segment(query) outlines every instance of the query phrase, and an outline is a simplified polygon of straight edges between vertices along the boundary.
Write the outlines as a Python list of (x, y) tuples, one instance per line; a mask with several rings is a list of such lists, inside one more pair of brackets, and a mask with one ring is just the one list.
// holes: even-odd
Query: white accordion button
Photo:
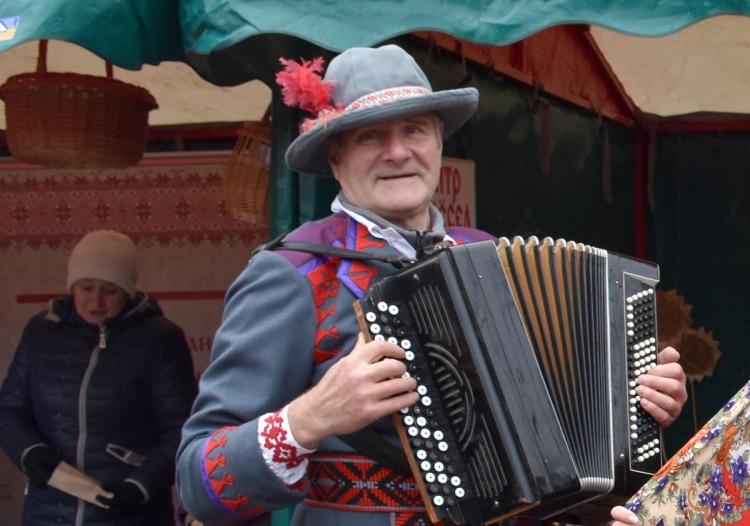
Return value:
[(410, 349), (411, 347), (411, 342), (408, 340), (405, 339), (401, 341), (401, 347), (406, 350)]
[(444, 503), (444, 498), (440, 495), (436, 495), (433, 499), (433, 503), (437, 506), (442, 506)]
[(445, 484), (448, 480), (448, 476), (442, 473), (438, 475), (437, 479), (438, 483)]
[(426, 396), (424, 396), (421, 400), (423, 405), (426, 406), (430, 406), (432, 402), (430, 397)]
[(377, 309), (382, 312), (386, 312), (388, 309), (388, 305), (384, 302), (379, 302), (377, 305)]
[(392, 305), (390, 307), (389, 305), (388, 311), (390, 314), (394, 316), (398, 314), (399, 312), (398, 306)]
[(426, 461), (423, 461), (420, 465), (421, 469), (424, 471), (429, 471), (431, 467), (431, 466), (430, 462)]
[(419, 432), (419, 430), (415, 427), (409, 427), (408, 429), (408, 433), (409, 435), (414, 437), (418, 436)]
[(427, 387), (423, 385), (419, 385), (417, 388), (417, 390), (418, 394), (423, 395), (427, 394)]
[(414, 421), (414, 418), (410, 415), (405, 417), (404, 417), (403, 421), (404, 425), (409, 426), (413, 425)]
[(435, 481), (435, 477), (436, 478), (434, 473), (426, 473), (424, 478), (426, 482), (431, 483)]
[(415, 357), (414, 353), (410, 351), (407, 351), (405, 354), (405, 359), (408, 361), (413, 361)]
[(379, 325), (377, 324), (372, 324), (370, 327), (370, 332), (373, 334), (379, 334), (381, 330)]
[(373, 312), (367, 312), (365, 315), (366, 322), (367, 321), (371, 323), (376, 321), (377, 319), (377, 315)]
[(421, 437), (425, 439), (426, 439), (430, 438), (431, 434), (430, 430), (426, 428), (423, 428), (420, 433)]
[(419, 417), (418, 417), (416, 421), (418, 426), (422, 427), (426, 426), (427, 422), (426, 418), (421, 416)]
[(456, 488), (455, 493), (456, 497), (460, 498), (464, 497), (465, 493), (464, 489), (459, 487), (460, 488)]
[(442, 472), (444, 468), (444, 465), (440, 462), (436, 462), (434, 465), (434, 467), (435, 471), (440, 472)]
[(438, 444), (438, 449), (442, 452), (448, 451), (449, 447), (447, 443), (443, 441), (440, 441)]
[(424, 450), (418, 450), (416, 453), (417, 458), (420, 460), (425, 460), (427, 457), (427, 452)]
[(456, 476), (455, 476), (451, 478), (451, 484), (454, 486), (458, 486), (461, 484), (461, 480), (460, 477)]
[(390, 336), (387, 341), (392, 344), (397, 345), (398, 345), (398, 340), (394, 337)]
[(438, 430), (436, 430), (433, 435), (436, 440), (442, 440), (444, 437), (444, 435), (442, 431)]

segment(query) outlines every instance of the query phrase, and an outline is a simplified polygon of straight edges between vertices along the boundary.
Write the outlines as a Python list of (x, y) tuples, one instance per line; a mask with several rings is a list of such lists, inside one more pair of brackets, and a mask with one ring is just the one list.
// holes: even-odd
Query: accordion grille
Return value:
[(502, 450), (502, 446), (495, 444), (484, 417), (475, 411), (475, 401), (469, 380), (459, 364), (461, 353), (458, 338), (451, 322), (452, 318), (437, 286), (430, 283), (416, 289), (408, 304), (415, 330), (424, 336), (423, 340), (429, 340), (424, 347), (434, 383), (440, 395), (444, 425), (450, 427), (467, 462), (467, 469), (471, 472), (475, 494), (484, 498), (492, 498), (502, 494), (508, 482), (497, 452)]

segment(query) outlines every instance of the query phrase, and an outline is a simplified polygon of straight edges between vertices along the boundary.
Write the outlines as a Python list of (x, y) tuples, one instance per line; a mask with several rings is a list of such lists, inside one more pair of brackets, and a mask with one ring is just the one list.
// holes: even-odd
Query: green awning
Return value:
[(0, 0), (0, 53), (21, 43), (42, 39), (67, 41), (81, 46), (115, 65), (132, 70), (140, 69), (143, 64), (157, 64), (166, 60), (180, 60), (184, 58), (178, 14), (178, 0)]
[(659, 36), (674, 32), (705, 18), (722, 14), (750, 15), (750, 4), (746, 1), (718, 0), (627, 1), (619, 0), (416, 0), (409, 1), (395, 0), (180, 0), (180, 16), (186, 52), (206, 55), (216, 50), (227, 48), (252, 36), (265, 33), (276, 33), (298, 37), (327, 49), (339, 52), (351, 46), (370, 46), (396, 36), (419, 30), (440, 31), (471, 42), (496, 45), (507, 45), (553, 25), (576, 23), (591, 24), (638, 36)]
[[(300, 40), (334, 52), (353, 46), (373, 45), (420, 29), (444, 32), (465, 40), (485, 44), (506, 45), (550, 26), (569, 23), (591, 24), (638, 36), (657, 36), (675, 32), (702, 19), (722, 14), (750, 15), (750, 2), (743, 0), (677, 0), (673, 1), (571, 0), (291, 0), (0, 0), (0, 52), (24, 42), (42, 39), (69, 41), (83, 47), (118, 66), (133, 69), (167, 60), (183, 60), (186, 55), (207, 57), (221, 50), (227, 50), (255, 36), (264, 35), (253, 48), (254, 55), (261, 54), (268, 37), (275, 43)], [(228, 73), (228, 78), (215, 78), (218, 84), (237, 83), (250, 79), (253, 71)], [(235, 55), (228, 65), (242, 58)]]

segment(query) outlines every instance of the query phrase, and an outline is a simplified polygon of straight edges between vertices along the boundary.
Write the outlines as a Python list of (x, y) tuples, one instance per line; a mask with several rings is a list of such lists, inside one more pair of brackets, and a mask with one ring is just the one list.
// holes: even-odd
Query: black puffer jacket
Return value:
[[(174, 479), (174, 460), (184, 422), (189, 415), (196, 391), (191, 355), (182, 330), (164, 317), (158, 305), (146, 295), (138, 293), (117, 316), (106, 320), (103, 329), (86, 322), (76, 313), (71, 296), (53, 302), (49, 311), (34, 316), (26, 327), (0, 392), (0, 445), (16, 465), (21, 468), (23, 456), (34, 444), (46, 444), (60, 451), (68, 463), (103, 483), (117, 483), (129, 478), (148, 494), (148, 501), (123, 517), (103, 518), (98, 508), (50, 487), (44, 490), (29, 486), (24, 506), (23, 525), (165, 526), (173, 524), (171, 489)], [(140, 466), (131, 465), (109, 453), (113, 446), (136, 452), (146, 458)]]

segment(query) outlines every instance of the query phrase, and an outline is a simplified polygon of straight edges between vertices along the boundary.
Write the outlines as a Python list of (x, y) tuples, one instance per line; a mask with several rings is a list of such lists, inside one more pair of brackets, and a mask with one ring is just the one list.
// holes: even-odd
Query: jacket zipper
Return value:
[[(78, 470), (85, 473), (85, 454), (87, 434), (87, 423), (86, 419), (87, 405), (86, 401), (89, 384), (99, 357), (101, 349), (106, 348), (106, 331), (104, 326), (100, 326), (99, 344), (93, 349), (91, 357), (83, 378), (79, 393), (78, 401), (79, 413), (78, 411), (79, 429), (76, 457), (76, 466)], [(75, 526), (83, 526), (85, 506), (85, 502), (79, 498), (76, 514)]]

